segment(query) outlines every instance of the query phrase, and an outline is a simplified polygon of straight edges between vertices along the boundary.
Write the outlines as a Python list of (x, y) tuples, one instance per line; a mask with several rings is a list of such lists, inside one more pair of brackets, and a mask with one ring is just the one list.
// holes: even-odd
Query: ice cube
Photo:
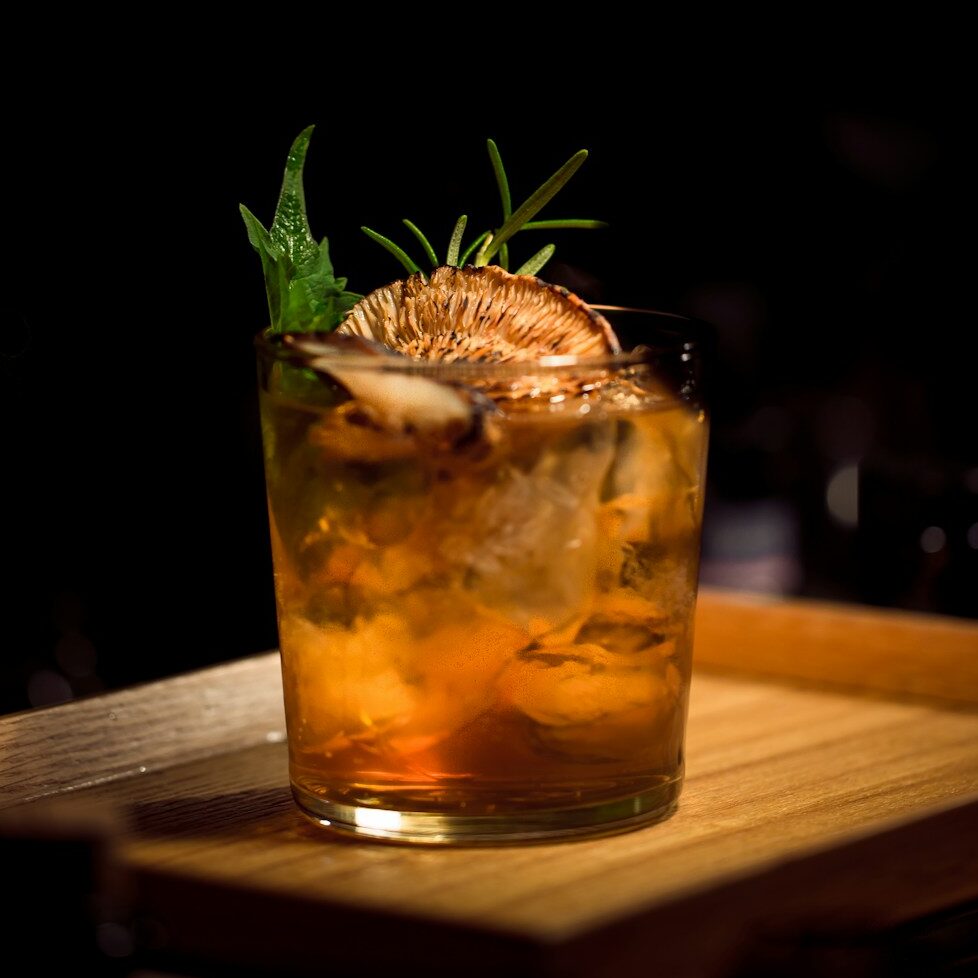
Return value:
[(696, 557), (695, 540), (691, 540), (688, 544), (682, 541), (628, 543), (623, 549), (624, 557), (621, 570), (620, 582), (626, 588), (648, 600), (664, 612), (681, 620), (688, 617), (695, 597), (696, 583)]
[(597, 645), (576, 644), (560, 647), (532, 649), (521, 654), (501, 677), (500, 688), (503, 698), (537, 723), (549, 726), (563, 726), (605, 721), (609, 716), (649, 706), (660, 696), (661, 680), (652, 669), (621, 667), (614, 655)]
[(677, 407), (642, 415), (621, 425), (615, 461), (605, 486), (603, 498), (620, 520), (619, 538), (625, 542), (668, 539), (694, 534), (699, 517), (700, 484), (705, 448), (704, 422), (701, 415)]
[(535, 740), (543, 751), (581, 762), (625, 761), (636, 767), (660, 767), (663, 771), (672, 772), (679, 761), (683, 735), (684, 705), (680, 672), (671, 662), (658, 669), (646, 669), (614, 674), (619, 683), (606, 682), (605, 694), (630, 691), (613, 709), (593, 718), (567, 723), (539, 723), (534, 732)]
[(294, 699), (292, 717), (298, 742), (305, 744), (327, 742), (341, 736), (353, 738), (364, 733), (407, 723), (415, 708), (416, 692), (404, 679), (397, 663), (410, 636), (406, 623), (396, 615), (383, 614), (366, 621), (358, 619), (352, 628), (344, 628), (333, 625), (318, 627), (300, 617), (284, 617), (280, 623), (280, 638), (287, 695)]
[(368, 559), (361, 562), (350, 579), (351, 583), (361, 589), (362, 599), (370, 607), (379, 599), (402, 593), (415, 587), (432, 569), (431, 557), (424, 548), (413, 541), (407, 541), (402, 544), (378, 550), (370, 554)]
[(665, 645), (676, 629), (659, 605), (650, 602), (631, 590), (620, 589), (597, 596), (593, 612), (582, 624), (575, 638), (575, 642), (597, 645), (610, 652), (628, 655)]
[(516, 652), (530, 641), (528, 633), (503, 617), (457, 597), (450, 617), (446, 622), (444, 612), (439, 617), (439, 608), (428, 608), (429, 620), (427, 633), (416, 637), (409, 653), (402, 660), (402, 674), (408, 677), (415, 695), (415, 706), (410, 718), (391, 732), (388, 739), (394, 748), (403, 752), (426, 748), (449, 737), (460, 728), (472, 722), (492, 707), (496, 699), (497, 680)]
[(458, 568), (462, 578), (489, 602), (526, 624), (536, 617), (557, 623), (585, 603), (595, 584), (598, 567), (599, 531), (599, 492), (614, 451), (614, 426), (605, 422), (551, 443), (526, 470), (515, 464), (499, 469), (494, 482), (456, 506), (447, 522), (440, 550), (446, 561)]
[(283, 618), (280, 630), (288, 695), (293, 699), (297, 741), (309, 749), (338, 750), (354, 741), (409, 754), (432, 747), (489, 709), (496, 699), (497, 680), (514, 654), (531, 640), (526, 630), (460, 594), (433, 589), (411, 593), (398, 601), (399, 613), (375, 613), (371, 618), (359, 617), (347, 628), (331, 625), (318, 627), (299, 617)]

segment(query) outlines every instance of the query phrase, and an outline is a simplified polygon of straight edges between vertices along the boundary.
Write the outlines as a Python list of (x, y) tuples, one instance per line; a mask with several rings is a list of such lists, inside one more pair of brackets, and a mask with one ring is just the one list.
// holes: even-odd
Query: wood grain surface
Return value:
[(953, 703), (978, 706), (978, 625), (971, 621), (924, 614), (800, 600), (784, 601), (773, 597), (712, 589), (703, 593), (697, 607), (695, 660), (698, 666), (714, 666), (784, 679), (822, 682), (901, 696), (931, 697)]
[(152, 771), (160, 767), (256, 743), (285, 740), (285, 724), (278, 654), (274, 653), (252, 657), (220, 666), (60, 706), (0, 717), (0, 808), (28, 800)]
[[(966, 706), (978, 625), (855, 610), (851, 621), (843, 609), (707, 594), (703, 596), (688, 736), (688, 778), (678, 813), (666, 823), (616, 837), (569, 843), (484, 849), (424, 849), (338, 839), (301, 818), (290, 800), (276, 657), (261, 657), (95, 700), (0, 720), (0, 796), (21, 821), (65, 798), (109, 811), (127, 827), (113, 834), (113, 862), (137, 913), (157, 922), (179, 952), (276, 968), (425, 966), (429, 973), (600, 975), (616, 970), (683, 975), (725, 975), (757, 941), (819, 929), (888, 927), (978, 897), (978, 712)], [(941, 683), (927, 684), (923, 666), (909, 673), (911, 700), (901, 701), (895, 679), (904, 667), (885, 670), (885, 647), (904, 622), (914, 639), (894, 639), (897, 657), (932, 655), (947, 673)], [(765, 678), (706, 672), (703, 663), (747, 669), (751, 656), (735, 661), (715, 643), (749, 642), (754, 631)], [(804, 688), (804, 680), (843, 684), (850, 689)], [(807, 661), (828, 647), (824, 669)], [(804, 665), (792, 672), (799, 648), (809, 650)], [(880, 617), (890, 626), (875, 631), (866, 623)], [(857, 686), (888, 695), (857, 696)]]

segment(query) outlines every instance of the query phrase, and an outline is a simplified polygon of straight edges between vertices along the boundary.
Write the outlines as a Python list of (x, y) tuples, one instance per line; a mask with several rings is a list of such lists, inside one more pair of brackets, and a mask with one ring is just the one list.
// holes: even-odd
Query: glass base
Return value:
[(494, 845), (552, 841), (619, 834), (664, 820), (675, 812), (683, 781), (680, 776), (633, 796), (614, 800), (604, 800), (587, 805), (494, 814), (449, 814), (364, 807), (329, 801), (294, 783), (292, 787), (293, 796), (302, 814), (316, 824), (345, 835), (384, 841), (434, 845)]

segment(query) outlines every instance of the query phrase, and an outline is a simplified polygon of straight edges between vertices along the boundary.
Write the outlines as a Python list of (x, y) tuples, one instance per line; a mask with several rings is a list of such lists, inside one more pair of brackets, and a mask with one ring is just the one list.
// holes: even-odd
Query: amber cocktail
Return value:
[[(317, 821), (359, 835), (435, 843), (531, 839), (617, 831), (669, 815), (680, 792), (708, 428), (699, 396), (697, 347), (675, 331), (676, 320), (643, 313), (650, 348), (607, 357), (553, 357), (515, 364), (428, 363), (366, 356), (353, 345), (321, 346), (315, 337), (259, 339), (262, 420), (293, 791), (301, 810)], [(409, 414), (392, 434), (370, 425), (388, 398)]]

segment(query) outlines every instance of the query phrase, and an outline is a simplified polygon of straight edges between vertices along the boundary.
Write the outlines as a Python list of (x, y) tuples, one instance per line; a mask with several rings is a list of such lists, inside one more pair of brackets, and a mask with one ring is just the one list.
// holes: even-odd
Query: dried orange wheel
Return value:
[(516, 362), (557, 355), (596, 356), (620, 352), (620, 345), (608, 321), (567, 289), (544, 282), (536, 276), (511, 274), (498, 266), (472, 267), (441, 266), (428, 277), (418, 273), (375, 290), (357, 304), (338, 328), (340, 333), (364, 336), (414, 358), (439, 361)]

